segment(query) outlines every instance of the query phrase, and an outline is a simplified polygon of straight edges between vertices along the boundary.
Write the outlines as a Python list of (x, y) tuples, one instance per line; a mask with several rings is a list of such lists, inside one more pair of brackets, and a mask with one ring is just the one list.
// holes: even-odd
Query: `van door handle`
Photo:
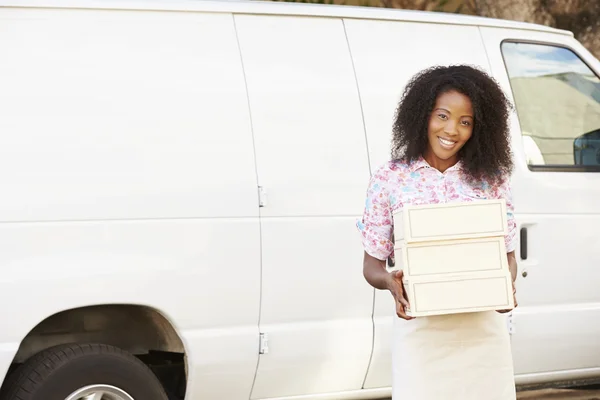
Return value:
[(522, 260), (526, 260), (528, 256), (528, 246), (527, 241), (528, 235), (527, 228), (521, 228), (520, 233), (520, 252), (521, 258)]

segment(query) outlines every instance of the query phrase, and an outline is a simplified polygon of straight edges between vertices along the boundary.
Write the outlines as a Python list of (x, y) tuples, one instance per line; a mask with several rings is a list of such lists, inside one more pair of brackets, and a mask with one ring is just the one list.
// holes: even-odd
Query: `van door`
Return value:
[(513, 313), (513, 351), (518, 384), (565, 379), (571, 379), (600, 374), (600, 349), (596, 342), (600, 332), (600, 292), (597, 285), (600, 280), (600, 200), (600, 143), (598, 134), (600, 127), (600, 63), (574, 39), (568, 35), (504, 29), (481, 28), (494, 75), (512, 98), (517, 112), (512, 127), (516, 167), (513, 176), (513, 191), (516, 219), (521, 230), (521, 240), (517, 252), (520, 259), (517, 292), (519, 306)]
[[(246, 89), (232, 14), (220, 13), (141, 11), (53, 8), (41, 7), (0, 7), (1, 32), (0, 37), (0, 176), (0, 256), (1, 290), (4, 300), (18, 295), (26, 301), (0, 309), (0, 359), (12, 360), (14, 347), (35, 324), (60, 311), (88, 305), (133, 304), (155, 309), (171, 322), (185, 344), (187, 368), (187, 399), (248, 399), (256, 370), (260, 290), (260, 230), (252, 136)], [(48, 335), (43, 342), (51, 345), (57, 336)], [(123, 343), (136, 343), (133, 333)], [(243, 262), (243, 268), (231, 268), (235, 262)], [(0, 377), (7, 365), (0, 362)]]
[(255, 143), (259, 184), (261, 188), (262, 288), (260, 330), (265, 336), (252, 395), (252, 399), (356, 390), (362, 387), (371, 353), (373, 290), (362, 277), (362, 249), (355, 223), (362, 213), (369, 172), (361, 109), (349, 52), (341, 20), (324, 18), (236, 15), (235, 19), (247, 83)]
[[(390, 158), (390, 143), (394, 113), (405, 85), (414, 74), (423, 69), (438, 64), (444, 65), (466, 63), (479, 66), (485, 70), (489, 70), (484, 47), (476, 27), (393, 21), (349, 20), (344, 21), (353, 58), (363, 107), (369, 150), (371, 169), (375, 169)], [(393, 298), (389, 292), (377, 290), (375, 295), (374, 322), (375, 331), (373, 355), (364, 387), (369, 388), (390, 387), (392, 382), (391, 355), (393, 318), (396, 318)]]

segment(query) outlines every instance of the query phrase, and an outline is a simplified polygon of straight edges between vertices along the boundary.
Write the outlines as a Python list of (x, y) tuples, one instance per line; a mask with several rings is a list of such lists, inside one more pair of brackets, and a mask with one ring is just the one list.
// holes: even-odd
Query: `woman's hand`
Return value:
[[(507, 253), (507, 257), (509, 268), (511, 274), (512, 282), (513, 293), (514, 307), (513, 309), (517, 307), (518, 305), (516, 297), (516, 291), (515, 282), (517, 275), (517, 270), (518, 268), (515, 253), (514, 251)], [(513, 310), (499, 310), (498, 312), (502, 313), (506, 313)]]
[(407, 320), (415, 318), (406, 315), (406, 309), (409, 305), (404, 289), (402, 281), (403, 275), (403, 271), (396, 271), (388, 272), (386, 268), (386, 261), (375, 258), (365, 252), (363, 264), (363, 274), (368, 283), (376, 289), (385, 290), (389, 290), (392, 294), (395, 300), (397, 316)]
[(518, 306), (518, 303), (516, 297), (516, 288), (514, 282), (512, 284), (513, 291), (513, 295), (514, 307), (513, 309), (502, 310), (498, 310), (497, 312), (502, 313), (506, 313), (511, 311)]
[(396, 308), (396, 312), (399, 317), (406, 320), (410, 320), (414, 318), (406, 314), (406, 309), (410, 308), (407, 296), (402, 282), (403, 276), (403, 271), (399, 270), (400, 271), (392, 271), (388, 276), (388, 284), (387, 282), (388, 289), (391, 293), (395, 300)]

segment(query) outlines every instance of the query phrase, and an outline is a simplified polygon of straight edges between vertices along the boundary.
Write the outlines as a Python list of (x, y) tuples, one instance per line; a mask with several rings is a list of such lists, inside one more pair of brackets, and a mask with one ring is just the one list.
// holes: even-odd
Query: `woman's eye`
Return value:
[(469, 126), (471, 125), (470, 121), (462, 121), (462, 125), (465, 126)]
[(447, 116), (443, 114), (438, 114), (438, 117), (444, 120), (447, 119)]

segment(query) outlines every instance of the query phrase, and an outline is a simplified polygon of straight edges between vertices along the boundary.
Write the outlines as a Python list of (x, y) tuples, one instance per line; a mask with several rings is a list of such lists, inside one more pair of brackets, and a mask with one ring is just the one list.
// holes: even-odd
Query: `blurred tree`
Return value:
[(462, 0), (392, 0), (380, 0), (384, 7), (427, 11), (445, 11), (452, 10), (452, 12), (459, 12), (462, 5), (464, 1)]
[(572, 31), (577, 39), (600, 60), (600, 0), (273, 0), (277, 1), (353, 5), (420, 10), (425, 11), (439, 11), (466, 14), (535, 23)]
[(443, 11), (470, 14), (488, 17), (535, 23), (572, 31), (577, 39), (590, 51), (600, 59), (600, 0), (381, 0), (386, 7), (422, 10)]
[(600, 0), (469, 0), (467, 6), (471, 8), (474, 14), (488, 17), (506, 19), (536, 23), (572, 31), (577, 39), (590, 51), (600, 59)]

